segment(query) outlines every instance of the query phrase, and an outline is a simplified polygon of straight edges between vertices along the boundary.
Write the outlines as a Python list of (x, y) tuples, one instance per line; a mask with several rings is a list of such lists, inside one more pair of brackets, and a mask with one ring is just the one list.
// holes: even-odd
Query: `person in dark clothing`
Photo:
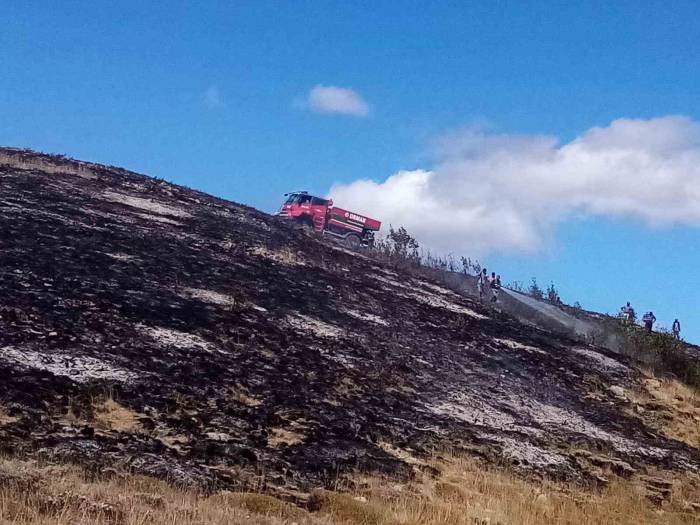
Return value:
[(499, 291), (500, 293), (501, 284), (500, 275), (496, 276), (492, 274), (493, 275), (491, 282), (491, 287), (492, 297), (491, 302), (494, 303), (498, 301)]

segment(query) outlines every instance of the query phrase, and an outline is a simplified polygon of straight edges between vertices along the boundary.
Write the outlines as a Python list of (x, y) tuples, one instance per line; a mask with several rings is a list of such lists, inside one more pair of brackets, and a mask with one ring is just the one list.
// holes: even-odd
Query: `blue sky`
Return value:
[[(528, 137), (553, 136), (565, 145), (596, 126), (605, 127), (617, 119), (652, 119), (676, 114), (700, 121), (700, 5), (696, 2), (399, 2), (205, 2), (167, 6), (149, 2), (4, 2), (0, 46), (0, 144), (33, 148), (126, 167), (272, 211), (285, 191), (304, 188), (325, 195), (333, 185), (368, 179), (381, 183), (399, 170), (450, 170), (454, 159), (436, 156), (434, 144), (455, 130), (477, 127), (489, 134), (517, 134)], [(678, 315), (688, 338), (700, 341), (698, 264), (699, 224), (692, 212), (655, 225), (636, 212), (601, 211), (596, 201), (568, 211), (542, 229), (535, 218), (540, 248), (531, 252), (514, 245), (494, 246), (481, 257), (507, 280), (554, 280), (566, 301), (579, 301), (587, 308), (613, 312), (628, 299), (640, 310), (652, 309), (665, 325)], [(350, 89), (369, 106), (368, 114), (319, 113), (309, 106), (309, 93), (317, 85)], [(454, 253), (475, 253), (469, 237), (455, 236)], [(371, 214), (385, 220), (382, 208)], [(504, 234), (496, 224), (492, 236)], [(463, 229), (476, 228), (465, 220)]]

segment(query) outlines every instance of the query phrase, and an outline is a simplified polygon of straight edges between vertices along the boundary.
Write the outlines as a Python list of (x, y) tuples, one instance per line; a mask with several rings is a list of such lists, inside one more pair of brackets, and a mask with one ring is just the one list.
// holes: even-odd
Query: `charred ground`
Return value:
[[(353, 469), (407, 476), (433, 451), (448, 448), (558, 478), (604, 482), (604, 470), (628, 477), (659, 468), (697, 472), (700, 465), (698, 449), (664, 437), (643, 418), (633, 414), (626, 393), (641, 385), (641, 374), (629, 361), (610, 352), (525, 325), (429, 281), (397, 273), (373, 260), (315, 240), (256, 210), (124, 170), (18, 150), (0, 149), (0, 442), (6, 452), (67, 459), (99, 471), (124, 468), (194, 485), (272, 488), (292, 492), (330, 484)], [(137, 421), (129, 430), (95, 425), (96, 399), (113, 398)]]

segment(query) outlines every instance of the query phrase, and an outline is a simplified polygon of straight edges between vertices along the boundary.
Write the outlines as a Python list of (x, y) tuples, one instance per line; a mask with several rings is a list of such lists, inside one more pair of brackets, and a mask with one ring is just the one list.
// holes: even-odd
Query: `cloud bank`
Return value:
[(369, 113), (369, 105), (358, 93), (351, 89), (332, 86), (317, 85), (309, 91), (307, 102), (309, 108), (315, 112), (329, 114), (341, 114), (359, 117), (366, 117)]
[(380, 182), (361, 180), (331, 187), (330, 196), (338, 203), (382, 220), (385, 225), (403, 225), (425, 245), (443, 252), (467, 253), (482, 256), (492, 252), (534, 252), (552, 240), (555, 226), (573, 215), (635, 218), (651, 226), (684, 225), (700, 226), (700, 123), (683, 116), (669, 116), (655, 119), (618, 119), (604, 127), (592, 128), (570, 142), (562, 144), (554, 137), (487, 133), (477, 129), (466, 129), (443, 136), (436, 142), (434, 167), (430, 170), (401, 171)]

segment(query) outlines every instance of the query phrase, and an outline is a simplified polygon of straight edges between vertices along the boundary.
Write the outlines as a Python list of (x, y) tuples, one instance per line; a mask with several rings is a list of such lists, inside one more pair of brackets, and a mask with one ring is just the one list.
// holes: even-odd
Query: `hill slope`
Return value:
[(317, 241), (256, 210), (123, 170), (6, 148), (0, 151), (0, 394), (0, 442), (6, 451), (68, 459), (96, 469), (121, 467), (194, 485), (236, 486), (265, 485), (292, 492), (330, 483), (352, 469), (410, 475), (433, 450), (448, 448), (557, 478), (604, 481), (604, 471), (630, 476), (658, 469), (699, 471), (699, 451), (687, 443), (667, 438), (653, 424), (655, 411), (667, 408), (631, 401), (645, 384), (642, 374), (621, 356), (522, 324), (433, 283), (397, 273), (368, 258)]

